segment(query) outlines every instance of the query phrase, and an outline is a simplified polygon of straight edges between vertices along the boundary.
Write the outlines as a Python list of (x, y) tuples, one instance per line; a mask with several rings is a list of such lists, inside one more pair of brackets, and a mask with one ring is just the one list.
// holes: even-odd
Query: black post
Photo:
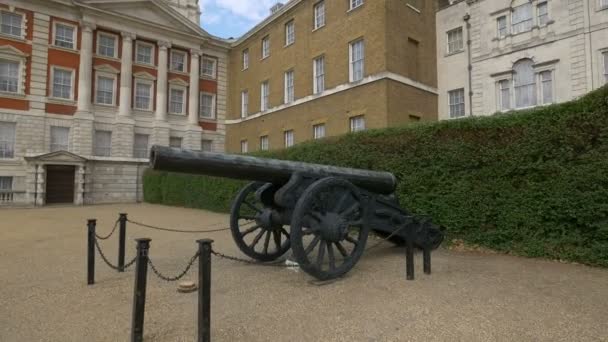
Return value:
[(87, 223), (88, 230), (87, 237), (87, 282), (89, 286), (95, 283), (95, 275), (94, 277), (95, 269), (95, 259), (94, 261), (95, 253), (95, 243), (96, 235), (95, 237), (96, 223), (96, 219), (89, 219)]
[(428, 275), (431, 274), (431, 250), (429, 246), (425, 246), (423, 250), (423, 261), (424, 273)]
[(122, 212), (119, 216), (119, 225), (120, 223), (119, 232), (119, 243), (118, 260), (118, 264), (119, 272), (124, 272), (125, 268), (125, 246), (127, 218), (127, 214)]
[(142, 238), (140, 239), (136, 239), (137, 243), (137, 252), (136, 267), (134, 291), (133, 310), (132, 321), (131, 342), (143, 342), (143, 331), (145, 307), (146, 292), (147, 272), (149, 258), (148, 257), (149, 247), (151, 239)]
[(408, 238), (408, 240), (406, 243), (406, 268), (407, 280), (414, 280), (414, 249), (413, 242), (411, 238)]
[(207, 239), (197, 240), (199, 247), (199, 271), (198, 308), (198, 338), (197, 342), (210, 342), (210, 309), (211, 271), (211, 253), (213, 240)]

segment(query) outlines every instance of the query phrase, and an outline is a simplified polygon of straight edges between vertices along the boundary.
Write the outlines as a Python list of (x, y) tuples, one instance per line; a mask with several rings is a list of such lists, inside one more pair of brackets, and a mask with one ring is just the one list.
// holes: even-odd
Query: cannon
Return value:
[(427, 218), (417, 217), (400, 207), (395, 193), (397, 178), (390, 173), (253, 157), (185, 150), (155, 145), (151, 150), (150, 160), (151, 168), (157, 170), (214, 176), (253, 181), (240, 190), (231, 206), (230, 228), (234, 241), (242, 252), (253, 259), (263, 262), (272, 262), (290, 250), (301, 269), (319, 280), (329, 280), (342, 276), (351, 270), (365, 251), (368, 235), (372, 231), (396, 244), (405, 244), (407, 252), (407, 279), (414, 279), (414, 248), (423, 249), (424, 273), (430, 273), (430, 253), (440, 245), (444, 238), (442, 230)]

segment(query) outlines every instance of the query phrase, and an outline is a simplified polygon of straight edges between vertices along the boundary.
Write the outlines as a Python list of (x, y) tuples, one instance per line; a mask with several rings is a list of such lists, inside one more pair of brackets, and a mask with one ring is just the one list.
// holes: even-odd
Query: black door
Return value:
[(47, 173), (46, 192), (46, 203), (49, 204), (67, 203), (74, 204), (75, 177), (75, 166), (53, 165), (47, 165), (46, 168)]

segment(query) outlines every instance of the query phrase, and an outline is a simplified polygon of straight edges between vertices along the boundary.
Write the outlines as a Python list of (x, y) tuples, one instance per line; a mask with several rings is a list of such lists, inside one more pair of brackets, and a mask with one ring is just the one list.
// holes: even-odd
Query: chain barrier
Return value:
[(183, 278), (189, 271), (199, 256), (199, 252), (196, 252), (189, 262), (183, 272), (182, 272), (178, 275), (174, 277), (164, 276), (166, 275), (161, 274), (155, 266), (150, 258), (149, 257), (148, 262), (152, 270), (156, 276), (163, 280), (168, 282), (172, 282), (177, 281)]
[[(108, 266), (114, 270), (119, 271), (119, 267), (111, 263), (105, 255), (100, 247), (98, 239), (95, 239), (95, 244), (96, 248), (100, 255), (102, 259), (107, 265)], [(124, 269), (125, 270), (126, 270), (134, 264), (135, 264), (137, 257), (134, 257), (129, 263), (125, 264)]]
[(110, 238), (114, 233), (116, 230), (118, 226), (119, 220), (117, 220), (114, 225), (111, 231), (108, 236), (103, 237), (96, 234), (98, 233), (95, 233), (96, 238), (100, 240), (106, 240)]
[(400, 231), (404, 230), (404, 229), (408, 226), (404, 225), (399, 228), (386, 237), (381, 239), (381, 240), (370, 246), (365, 249), (365, 252), (369, 252), (369, 251), (374, 249), (378, 247), (387, 241), (391, 238), (397, 235)]
[(127, 221), (138, 226), (158, 230), (179, 233), (209, 233), (225, 231), (230, 229), (229, 227), (227, 228), (210, 229), (204, 230), (187, 230), (173, 229), (156, 226), (146, 224), (128, 219)]
[(223, 259), (234, 261), (247, 264), (254, 265), (270, 267), (289, 268), (298, 268), (300, 265), (291, 265), (280, 263), (268, 263), (236, 257), (227, 255), (216, 251), (212, 249), (211, 253), (216, 256)]

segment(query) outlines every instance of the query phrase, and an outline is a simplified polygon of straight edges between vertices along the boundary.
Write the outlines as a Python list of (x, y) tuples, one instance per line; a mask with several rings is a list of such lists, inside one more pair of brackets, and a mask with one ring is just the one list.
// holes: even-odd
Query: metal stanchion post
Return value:
[(431, 249), (429, 246), (425, 246), (423, 250), (423, 261), (424, 273), (428, 275), (431, 274)]
[(135, 279), (134, 291), (133, 308), (132, 321), (131, 342), (143, 342), (143, 334), (144, 318), (146, 294), (147, 271), (149, 259), (148, 254), (151, 239), (143, 238), (137, 240), (137, 253)]
[(122, 212), (119, 216), (119, 241), (118, 262), (118, 266), (119, 272), (124, 272), (125, 268), (125, 246), (127, 218), (127, 214)]
[(414, 280), (415, 276), (414, 271), (414, 238), (413, 229), (409, 229), (407, 233), (406, 250), (406, 274), (407, 280)]
[(211, 253), (213, 240), (207, 239), (197, 241), (199, 245), (199, 270), (198, 275), (199, 279), (198, 300), (198, 342), (210, 342), (210, 304), (211, 300), (210, 295), (211, 291)]
[(95, 253), (95, 241), (96, 237), (95, 235), (96, 223), (96, 219), (89, 219), (87, 223), (88, 230), (87, 237), (87, 281), (88, 285), (94, 284), (95, 280), (95, 259), (94, 261)]

